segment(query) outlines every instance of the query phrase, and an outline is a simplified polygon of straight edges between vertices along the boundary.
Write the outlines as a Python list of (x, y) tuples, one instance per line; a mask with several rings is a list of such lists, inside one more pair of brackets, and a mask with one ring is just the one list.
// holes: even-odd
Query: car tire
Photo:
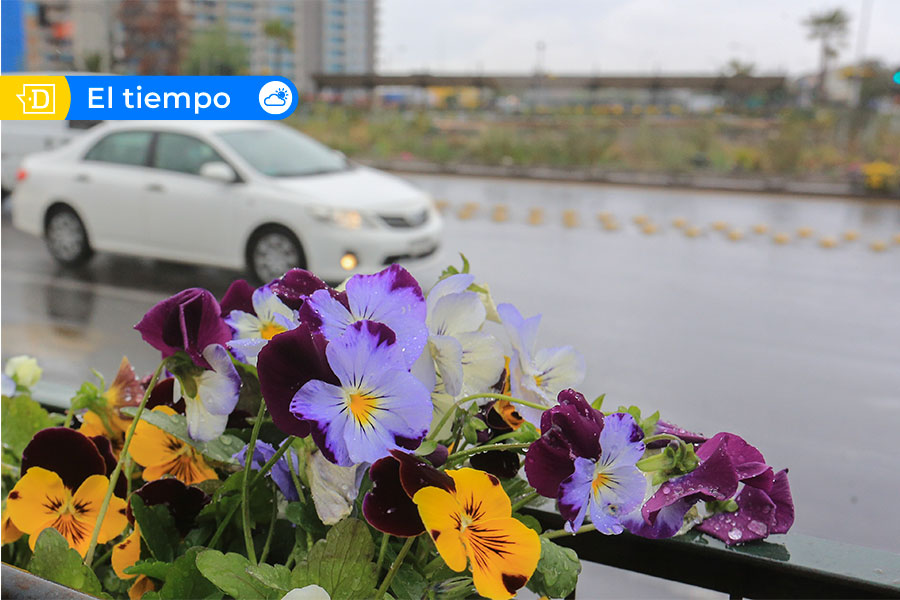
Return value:
[(255, 231), (248, 243), (246, 256), (248, 269), (257, 283), (264, 284), (282, 276), (286, 272), (292, 268), (306, 268), (306, 259), (301, 244), (295, 235), (289, 230), (280, 226), (268, 226)]
[(74, 266), (83, 264), (89, 260), (93, 254), (86, 229), (77, 213), (68, 206), (57, 206), (51, 210), (46, 219), (45, 228), (45, 242), (52, 257), (61, 264), (67, 266)]

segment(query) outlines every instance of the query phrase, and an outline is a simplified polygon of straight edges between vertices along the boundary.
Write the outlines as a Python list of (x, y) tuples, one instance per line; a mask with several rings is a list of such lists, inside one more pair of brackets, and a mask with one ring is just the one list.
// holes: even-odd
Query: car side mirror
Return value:
[(203, 164), (200, 169), (199, 174), (204, 177), (220, 181), (226, 183), (232, 183), (237, 180), (237, 176), (234, 170), (226, 163), (219, 161), (214, 161)]

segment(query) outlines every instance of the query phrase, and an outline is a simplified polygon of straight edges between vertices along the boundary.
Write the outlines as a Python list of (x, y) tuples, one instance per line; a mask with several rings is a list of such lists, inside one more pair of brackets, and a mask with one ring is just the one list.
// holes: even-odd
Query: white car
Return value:
[(54, 259), (69, 266), (87, 261), (95, 250), (240, 269), (246, 267), (259, 282), (267, 282), (293, 267), (307, 268), (328, 281), (339, 281), (357, 272), (374, 272), (396, 261), (414, 268), (432, 263), (440, 245), (443, 223), (429, 196), (398, 177), (350, 163), (344, 156), (283, 125), (261, 122), (184, 121), (129, 122), (100, 124), (60, 149), (28, 156), (22, 164), (12, 199), (13, 223), (18, 229), (44, 238)]

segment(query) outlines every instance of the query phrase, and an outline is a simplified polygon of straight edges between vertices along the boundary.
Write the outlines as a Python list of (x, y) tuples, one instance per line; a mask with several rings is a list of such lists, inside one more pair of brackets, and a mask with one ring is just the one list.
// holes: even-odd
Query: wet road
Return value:
[[(797, 509), (796, 532), (899, 552), (900, 523), (895, 506), (900, 493), (900, 462), (894, 439), (900, 427), (900, 246), (890, 241), (900, 230), (900, 206), (842, 200), (480, 179), (409, 176), (445, 204), (447, 231), (443, 262), (455, 261), (455, 251), (466, 253), (479, 280), (489, 282), (496, 301), (513, 301), (525, 315), (543, 313), (540, 345), (573, 344), (585, 355), (589, 372), (582, 389), (589, 398), (605, 392), (610, 405), (637, 404), (682, 425), (710, 434), (722, 429), (738, 432), (761, 448), (773, 467), (789, 466)], [(2, 358), (25, 352), (39, 357), (49, 379), (75, 386), (95, 367), (110, 377), (124, 352), (143, 370), (154, 368), (157, 357), (130, 328), (155, 301), (187, 286), (202, 285), (220, 295), (238, 273), (101, 254), (80, 272), (63, 271), (54, 266), (39, 241), (13, 231), (5, 216), (2, 228)], [(649, 236), (633, 223), (634, 216), (645, 216), (659, 229)], [(607, 232), (596, 219), (602, 211), (620, 227)], [(772, 233), (790, 233), (787, 244), (773, 244)], [(848, 230), (857, 230), (860, 238), (846, 243), (841, 236)], [(822, 236), (835, 236), (836, 248), (821, 247)], [(732, 242), (725, 232), (738, 227), (743, 237)], [(756, 223), (769, 226), (766, 235), (750, 230)], [(798, 238), (796, 231), (805, 227), (812, 230), (809, 238)], [(870, 243), (884, 241), (886, 251), (872, 251)], [(677, 216), (689, 223), (680, 229), (671, 224)], [(430, 282), (440, 269), (418, 274)], [(717, 220), (727, 225), (722, 232), (710, 227)], [(682, 233), (694, 225), (696, 238)]]

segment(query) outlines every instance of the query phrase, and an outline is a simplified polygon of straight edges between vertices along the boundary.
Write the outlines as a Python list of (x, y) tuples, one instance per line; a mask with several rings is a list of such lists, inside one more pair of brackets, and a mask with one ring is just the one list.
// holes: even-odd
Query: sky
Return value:
[[(852, 17), (840, 60), (849, 62), (859, 55), (860, 17), (867, 5), (871, 12), (863, 56), (880, 58), (890, 65), (900, 64), (900, 0), (379, 0), (379, 54), (376, 68), (383, 72), (437, 72), (532, 73), (541, 53), (544, 70), (550, 73), (718, 73), (732, 57), (755, 64), (755, 74), (802, 74), (818, 70), (819, 43), (808, 39), (802, 21), (811, 13), (841, 7)], [(545, 50), (537, 51), (541, 41)]]

